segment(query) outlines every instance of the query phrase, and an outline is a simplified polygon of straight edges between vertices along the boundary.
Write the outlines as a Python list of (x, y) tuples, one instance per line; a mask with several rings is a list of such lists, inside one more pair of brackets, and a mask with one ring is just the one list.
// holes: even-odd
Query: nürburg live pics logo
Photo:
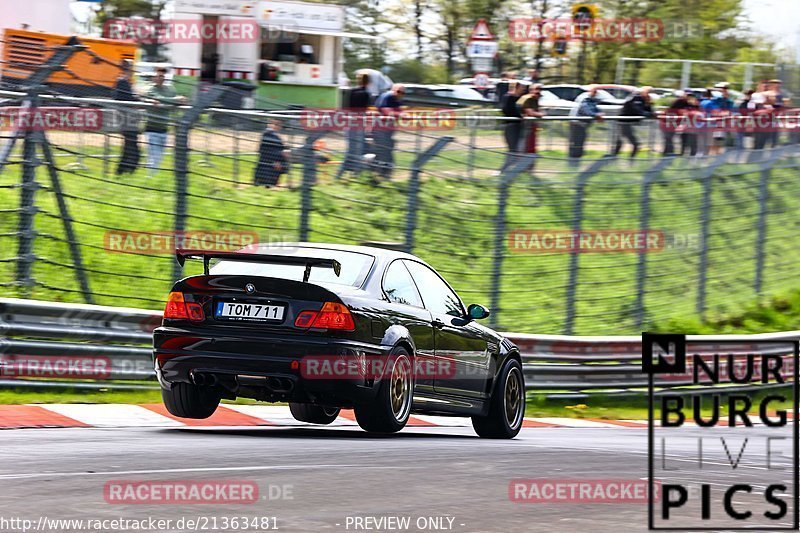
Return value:
[(689, 340), (684, 335), (644, 333), (642, 337), (642, 370), (648, 377), (649, 420), (648, 433), (648, 526), (650, 530), (697, 531), (739, 530), (777, 531), (798, 529), (798, 341), (762, 336), (695, 337)]

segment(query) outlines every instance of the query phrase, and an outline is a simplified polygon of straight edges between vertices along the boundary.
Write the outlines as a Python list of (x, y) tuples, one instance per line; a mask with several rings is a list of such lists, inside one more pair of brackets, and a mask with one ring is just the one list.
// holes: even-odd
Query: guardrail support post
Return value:
[(489, 319), (489, 325), (495, 329), (498, 325), (498, 315), (500, 311), (500, 302), (502, 270), (506, 240), (506, 211), (508, 199), (509, 189), (513, 181), (519, 174), (532, 168), (538, 156), (513, 153), (508, 153), (503, 166), (503, 170), (498, 182), (499, 187), (497, 212), (495, 222), (492, 275), (490, 301), (491, 299), (491, 313)]
[[(663, 159), (648, 169), (643, 178), (642, 183), (642, 187), (640, 221), (638, 231), (643, 232), (649, 231), (650, 208), (650, 191), (653, 183), (665, 168), (672, 164), (674, 158), (669, 157)], [(647, 251), (644, 249), (639, 251), (638, 257), (637, 272), (635, 313), (635, 321), (637, 329), (641, 331), (644, 323), (645, 315), (645, 290), (647, 274)]]
[[(585, 188), (588, 180), (598, 172), (612, 160), (609, 157), (604, 159), (600, 159), (591, 164), (587, 169), (580, 173), (576, 179), (576, 188), (573, 205), (572, 228), (573, 233), (580, 233), (582, 225)], [(580, 254), (578, 249), (573, 248), (570, 255), (569, 274), (569, 278), (567, 286), (566, 305), (566, 311), (564, 331), (564, 335), (572, 335), (574, 329), (575, 313), (575, 304), (579, 270), (579, 260)]]
[(434, 144), (429, 147), (423, 152), (418, 154), (412, 164), (410, 175), (407, 205), (406, 223), (405, 230), (405, 250), (409, 253), (413, 253), (414, 243), (414, 235), (417, 222), (418, 200), (420, 185), (420, 173), (425, 164), (437, 154), (448, 144), (455, 139), (451, 136), (446, 136), (436, 140)]
[(308, 135), (304, 144), (300, 149), (300, 153), (303, 165), (303, 174), (301, 184), (301, 208), (299, 226), (299, 239), (302, 243), (308, 241), (310, 230), (310, 216), (313, 208), (312, 201), (312, 189), (316, 181), (317, 165), (314, 144), (327, 132), (321, 131), (314, 131)]

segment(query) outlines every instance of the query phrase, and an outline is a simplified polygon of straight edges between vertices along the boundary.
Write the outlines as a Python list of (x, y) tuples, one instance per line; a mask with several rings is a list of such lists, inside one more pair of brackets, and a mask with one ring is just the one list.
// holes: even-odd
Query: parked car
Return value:
[(638, 88), (638, 87), (632, 85), (612, 84), (596, 84), (595, 87), (608, 93), (615, 98), (623, 101), (633, 94)]
[(404, 84), (406, 89), (404, 103), (412, 107), (446, 107), (457, 108), (477, 106), (489, 106), (493, 104), (492, 100), (484, 96), (476, 89), (463, 85), (438, 85)]
[(154, 331), (154, 362), (166, 409), (181, 418), (207, 418), (215, 412), (221, 400), (242, 397), (271, 402), (288, 402), (293, 416), (303, 422), (329, 424), (337, 418), (341, 408), (353, 408), (357, 422), (366, 431), (388, 433), (403, 429), (411, 412), (470, 417), (478, 436), (493, 438), (514, 438), (521, 428), (526, 404), (520, 352), (510, 340), (477, 322), (490, 314), (481, 304), (464, 305), (454, 290), (432, 267), (411, 254), (379, 248), (328, 244), (299, 243), (290, 245), (262, 245), (237, 252), (177, 252), (179, 264), (190, 258), (203, 260), (205, 273), (178, 280), (169, 293), (161, 327)]

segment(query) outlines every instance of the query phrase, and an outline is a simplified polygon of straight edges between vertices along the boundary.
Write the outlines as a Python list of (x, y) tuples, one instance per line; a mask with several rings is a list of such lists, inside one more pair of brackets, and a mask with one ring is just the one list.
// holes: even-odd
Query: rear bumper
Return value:
[[(346, 339), (289, 335), (251, 336), (222, 334), (218, 331), (188, 330), (172, 327), (159, 327), (154, 332), (154, 366), (161, 387), (169, 390), (174, 382), (194, 383), (198, 375), (213, 375), (217, 383), (232, 396), (245, 397), (271, 401), (292, 401), (331, 404), (342, 406), (350, 405), (373, 398), (377, 390), (378, 381), (355, 375), (351, 372), (334, 375), (329, 372), (309, 373), (308, 358), (329, 362), (339, 361), (352, 365), (365, 356), (388, 355), (392, 347), (359, 342)], [(276, 392), (267, 385), (269, 378), (278, 378), (284, 384), (292, 383), (290, 387), (282, 387)]]

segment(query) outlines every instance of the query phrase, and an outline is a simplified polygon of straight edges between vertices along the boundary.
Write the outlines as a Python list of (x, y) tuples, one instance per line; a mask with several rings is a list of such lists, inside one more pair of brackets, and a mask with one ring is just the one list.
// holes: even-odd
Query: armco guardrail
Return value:
[[(150, 347), (152, 330), (161, 322), (161, 312), (136, 309), (0, 298), (0, 386), (52, 387), (66, 385), (83, 388), (153, 388), (142, 381), (154, 379)], [(527, 390), (558, 397), (581, 397), (596, 393), (611, 395), (642, 395), (647, 387), (647, 378), (641, 371), (641, 338), (633, 336), (582, 337), (505, 333), (519, 346), (523, 359)], [(716, 353), (790, 353), (791, 344), (781, 345), (773, 341), (800, 339), (800, 331), (753, 335), (689, 336), (696, 354), (709, 355)], [(691, 385), (691, 374), (659, 377), (656, 386)]]

